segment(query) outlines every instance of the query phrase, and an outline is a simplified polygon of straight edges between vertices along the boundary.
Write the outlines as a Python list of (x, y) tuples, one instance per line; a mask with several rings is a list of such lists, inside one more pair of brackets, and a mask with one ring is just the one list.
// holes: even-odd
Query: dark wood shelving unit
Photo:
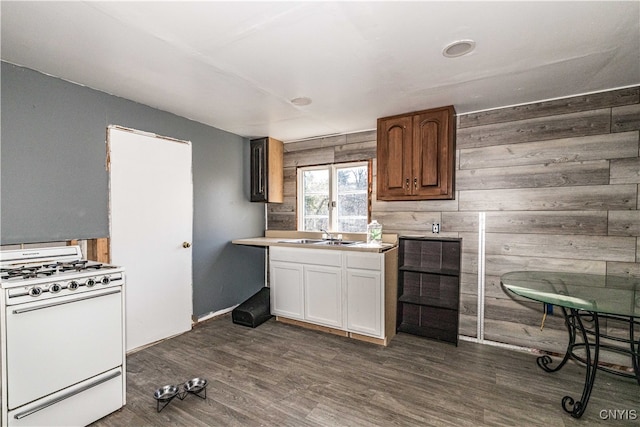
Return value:
[(460, 288), (461, 238), (434, 238), (401, 236), (399, 240), (399, 257), (397, 331), (413, 334), (457, 344), (458, 339)]

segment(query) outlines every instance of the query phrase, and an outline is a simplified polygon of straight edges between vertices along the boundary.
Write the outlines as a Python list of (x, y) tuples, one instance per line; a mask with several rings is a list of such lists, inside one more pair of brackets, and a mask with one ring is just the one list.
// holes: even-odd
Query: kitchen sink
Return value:
[(282, 243), (301, 244), (313, 244), (325, 242), (323, 240), (319, 239), (289, 239), (287, 240), (282, 240), (278, 241), (278, 243)]
[(355, 241), (332, 240), (323, 240), (313, 244), (317, 245), (336, 246), (347, 246), (357, 244), (355, 243), (359, 243)]
[(303, 244), (326, 246), (346, 246), (353, 245), (360, 242), (354, 241), (333, 240), (311, 239), (290, 239), (286, 240), (281, 240), (277, 242), (279, 243), (300, 244), (305, 245)]

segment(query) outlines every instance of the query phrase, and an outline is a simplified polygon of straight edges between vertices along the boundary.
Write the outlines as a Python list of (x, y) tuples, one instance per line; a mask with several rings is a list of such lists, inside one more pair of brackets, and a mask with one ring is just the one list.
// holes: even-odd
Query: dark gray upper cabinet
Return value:
[(283, 203), (283, 142), (266, 136), (265, 138), (254, 139), (250, 141), (251, 164), (251, 202)]

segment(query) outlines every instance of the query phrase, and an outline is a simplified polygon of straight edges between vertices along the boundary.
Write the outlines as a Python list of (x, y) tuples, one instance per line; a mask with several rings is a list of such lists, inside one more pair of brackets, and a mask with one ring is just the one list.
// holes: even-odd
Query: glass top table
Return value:
[(640, 317), (640, 279), (610, 275), (602, 275), (575, 273), (532, 271), (518, 271), (505, 274), (501, 278), (502, 285), (515, 294), (534, 300), (562, 307), (596, 312), (602, 314), (610, 314), (623, 316)]
[[(573, 359), (584, 364), (586, 368), (585, 382), (581, 399), (576, 402), (571, 396), (565, 396), (562, 400), (563, 409), (577, 419), (581, 417), (587, 406), (595, 378), (596, 371), (600, 369), (618, 375), (635, 378), (640, 385), (640, 338), (634, 336), (634, 329), (640, 325), (640, 278), (580, 273), (571, 273), (547, 271), (515, 271), (503, 275), (500, 280), (504, 288), (517, 295), (536, 301), (560, 307), (565, 318), (565, 322), (569, 335), (569, 341), (564, 357), (557, 366), (552, 367), (552, 360), (547, 354), (536, 359), (538, 366), (548, 372), (555, 372), (562, 368), (569, 359)], [(633, 368), (633, 375), (598, 365), (600, 348), (630, 355)], [(599, 325), (601, 319), (614, 319), (628, 325), (629, 338), (611, 337), (601, 332)], [(601, 338), (609, 339), (606, 344), (601, 343)], [(610, 344), (611, 339), (621, 345)]]

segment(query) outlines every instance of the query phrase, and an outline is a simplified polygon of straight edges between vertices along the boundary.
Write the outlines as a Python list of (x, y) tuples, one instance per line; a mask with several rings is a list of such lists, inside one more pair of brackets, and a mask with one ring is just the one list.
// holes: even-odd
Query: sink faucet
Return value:
[(334, 240), (332, 233), (330, 233), (327, 229), (323, 228), (320, 228), (320, 232), (321, 231), (327, 235), (327, 239), (330, 240)]

